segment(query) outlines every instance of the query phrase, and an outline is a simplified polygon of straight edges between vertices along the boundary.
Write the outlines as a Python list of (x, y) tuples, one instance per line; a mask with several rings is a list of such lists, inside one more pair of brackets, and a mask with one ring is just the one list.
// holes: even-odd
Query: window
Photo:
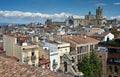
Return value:
[(32, 56), (34, 56), (34, 52), (32, 52)]
[(102, 58), (102, 56), (98, 56), (101, 58)]
[(112, 72), (112, 66), (109, 66), (109, 72)]
[(116, 49), (116, 52), (119, 53), (120, 53), (120, 49)]
[(93, 45), (90, 45), (90, 51), (94, 50), (93, 49)]
[(120, 59), (114, 59), (115, 64), (116, 63), (120, 63)]
[(32, 66), (35, 66), (35, 64), (32, 64)]
[(110, 74), (108, 77), (112, 77)]
[(113, 59), (112, 58), (108, 58), (108, 62), (111, 63), (113, 62)]
[(52, 66), (53, 70), (54, 72), (57, 66), (56, 60), (54, 58)]
[(109, 36), (108, 38), (107, 36), (107, 43), (110, 39)]
[[(118, 73), (118, 69), (116, 65), (114, 68), (114, 72)], [(115, 77), (115, 76), (114, 75), (114, 77)]]

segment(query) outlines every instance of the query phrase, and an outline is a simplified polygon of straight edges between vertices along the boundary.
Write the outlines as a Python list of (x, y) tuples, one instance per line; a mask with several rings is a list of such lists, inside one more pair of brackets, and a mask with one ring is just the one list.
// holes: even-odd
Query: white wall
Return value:
[(110, 33), (106, 35), (103, 41), (107, 41), (107, 38), (109, 38), (109, 40), (110, 40), (114, 39), (114, 35), (111, 33)]
[[(53, 71), (53, 66), (52, 68), (53, 62), (54, 59), (58, 65), (58, 52), (57, 51), (55, 52), (50, 52), (50, 70)], [(57, 66), (55, 70), (59, 69), (58, 68), (58, 66)]]

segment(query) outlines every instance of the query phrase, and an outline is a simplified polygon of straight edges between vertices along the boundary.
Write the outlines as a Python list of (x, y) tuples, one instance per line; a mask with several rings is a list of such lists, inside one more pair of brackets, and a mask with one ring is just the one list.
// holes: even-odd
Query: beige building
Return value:
[(34, 66), (38, 66), (39, 58), (39, 49), (38, 45), (35, 45), (35, 44), (31, 42), (32, 43), (28, 42), (30, 43), (26, 42), (26, 37), (19, 37), (14, 35), (6, 34), (3, 36), (4, 42), (4, 51), (6, 51), (6, 55), (11, 56), (17, 57), (18, 58), (20, 62), (29, 64)]
[(64, 54), (69, 54), (70, 50), (70, 44), (68, 43), (61, 43), (63, 44), (58, 44), (58, 65), (60, 68), (61, 58)]
[(75, 36), (63, 36), (63, 40), (64, 40), (69, 43), (70, 43), (71, 51), (70, 50), (71, 54), (73, 52), (75, 55), (76, 64), (78, 61), (81, 61), (83, 56), (85, 55), (89, 55), (89, 54), (92, 50), (96, 48), (96, 44), (97, 45), (99, 41), (95, 39), (85, 36), (81, 37), (82, 36), (73, 35)]

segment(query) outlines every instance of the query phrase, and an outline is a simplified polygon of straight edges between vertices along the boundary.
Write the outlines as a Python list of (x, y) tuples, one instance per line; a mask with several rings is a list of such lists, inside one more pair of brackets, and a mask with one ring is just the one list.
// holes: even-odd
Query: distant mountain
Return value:
[(4, 26), (9, 24), (11, 23), (0, 23), (0, 26)]
[(14, 24), (15, 25), (20, 23), (0, 23), (0, 26), (5, 26), (9, 24)]

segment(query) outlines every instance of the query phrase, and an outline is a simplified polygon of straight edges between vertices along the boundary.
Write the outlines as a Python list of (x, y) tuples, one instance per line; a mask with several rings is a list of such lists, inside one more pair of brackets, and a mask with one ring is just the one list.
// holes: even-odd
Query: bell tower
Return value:
[(102, 14), (102, 10), (99, 6), (96, 10), (96, 19), (102, 19), (103, 18)]

